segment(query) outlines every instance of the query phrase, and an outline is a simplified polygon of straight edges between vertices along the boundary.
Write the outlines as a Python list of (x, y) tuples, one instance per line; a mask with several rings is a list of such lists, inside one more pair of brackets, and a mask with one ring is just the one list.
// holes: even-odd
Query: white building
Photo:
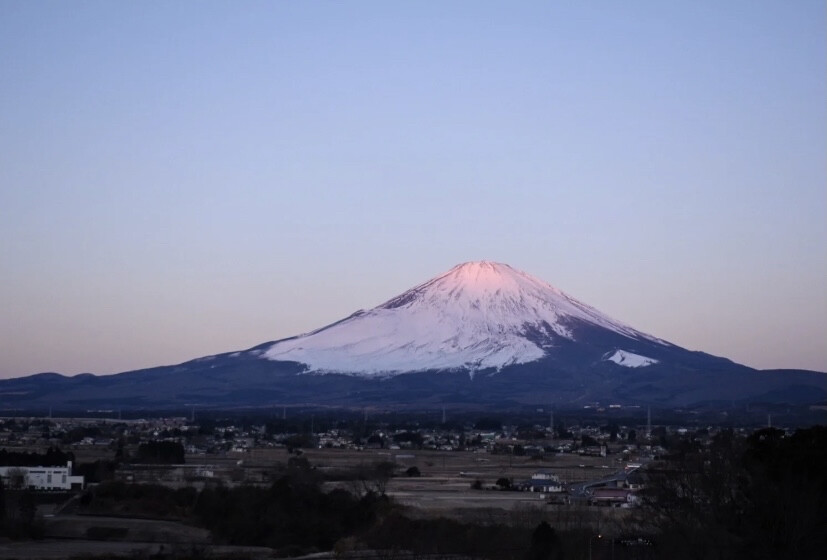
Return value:
[(0, 466), (0, 476), (5, 487), (29, 488), (34, 490), (57, 491), (84, 488), (84, 476), (72, 476), (72, 463), (70, 460), (65, 467), (19, 466)]
[(533, 474), (530, 480), (524, 485), (524, 489), (532, 492), (551, 493), (557, 493), (562, 492), (563, 488), (558, 476), (546, 471), (540, 471)]

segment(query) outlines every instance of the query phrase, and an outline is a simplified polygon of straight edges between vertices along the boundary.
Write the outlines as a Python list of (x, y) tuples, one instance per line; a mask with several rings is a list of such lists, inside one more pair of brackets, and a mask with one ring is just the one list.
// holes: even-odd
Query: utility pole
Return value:
[(647, 422), (646, 435), (647, 439), (651, 438), (652, 427), (651, 426), (651, 406), (647, 407)]

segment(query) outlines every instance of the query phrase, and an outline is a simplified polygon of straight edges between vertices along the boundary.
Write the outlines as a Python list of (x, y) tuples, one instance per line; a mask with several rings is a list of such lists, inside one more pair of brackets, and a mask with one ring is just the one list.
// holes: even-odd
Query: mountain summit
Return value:
[(531, 362), (541, 359), (562, 340), (575, 340), (572, 328), (576, 322), (593, 325), (632, 339), (665, 344), (601, 313), (537, 278), (504, 264), (485, 261), (476, 261), (462, 264), (368, 311), (359, 311), (343, 320), (318, 330), (273, 344), (262, 355), (270, 360), (299, 362), (306, 365), (309, 372), (384, 376), (416, 371), (464, 369), (473, 374), (476, 370), (493, 368), (499, 370), (506, 366)]

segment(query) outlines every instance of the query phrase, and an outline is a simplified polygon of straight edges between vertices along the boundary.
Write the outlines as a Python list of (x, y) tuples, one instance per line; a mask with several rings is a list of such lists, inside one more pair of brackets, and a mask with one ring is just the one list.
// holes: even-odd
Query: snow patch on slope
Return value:
[[(481, 261), (463, 264), (398, 296), (371, 310), (358, 312), (343, 320), (313, 332), (275, 343), (262, 356), (270, 360), (293, 361), (306, 364), (309, 372), (358, 374), (369, 376), (391, 375), (404, 372), (436, 370), (501, 368), (510, 365), (531, 362), (542, 358), (557, 338), (573, 339), (573, 334), (566, 325), (566, 319), (576, 318), (632, 338), (643, 338), (662, 344), (660, 340), (641, 333), (600, 313), (541, 280), (503, 264)], [(533, 335), (539, 332), (544, 335), (538, 343)]]
[(622, 366), (632, 368), (643, 367), (658, 363), (658, 360), (626, 351), (622, 350), (616, 350), (612, 355), (604, 358), (605, 360), (610, 361)]

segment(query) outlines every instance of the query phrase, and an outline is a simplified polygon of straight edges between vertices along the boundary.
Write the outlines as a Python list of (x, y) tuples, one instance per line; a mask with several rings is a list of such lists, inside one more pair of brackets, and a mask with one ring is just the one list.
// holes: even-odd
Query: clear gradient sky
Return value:
[(824, 0), (770, 1), (314, 2), (58, 1), (0, 0), (0, 378), (46, 371), (108, 373), (183, 361), (301, 333), (378, 303), (463, 261), (485, 259), (509, 263), (640, 329), (685, 347), (721, 355), (754, 367), (827, 369), (827, 44)]

